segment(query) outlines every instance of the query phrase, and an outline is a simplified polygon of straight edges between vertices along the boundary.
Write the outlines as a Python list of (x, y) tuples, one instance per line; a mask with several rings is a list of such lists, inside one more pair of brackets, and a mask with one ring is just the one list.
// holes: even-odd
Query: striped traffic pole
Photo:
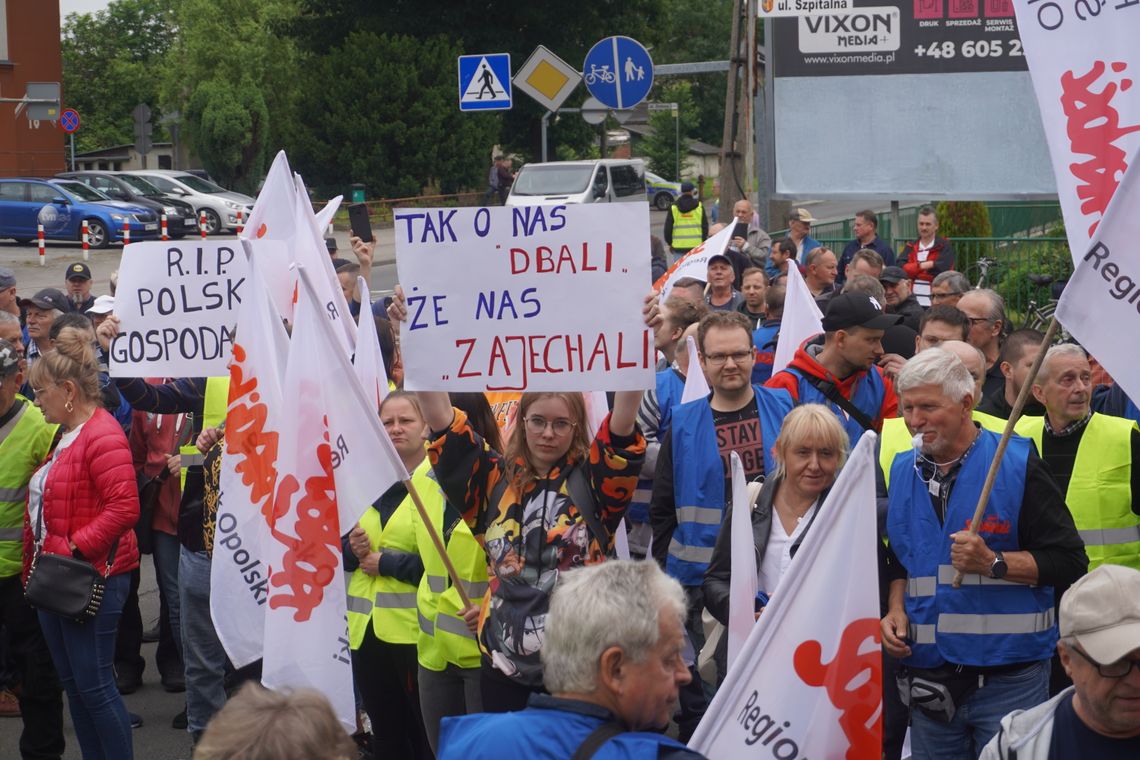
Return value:
[(124, 221), (123, 226), (122, 235), (123, 245), (125, 246), (130, 243), (130, 229), (128, 221)]
[(46, 266), (45, 236), (43, 224), (37, 224), (37, 238), (39, 257), (39, 262), (41, 266)]
[(168, 241), (168, 227), (167, 216), (164, 212), (160, 217), (161, 225), (161, 241)]
[(203, 210), (200, 214), (199, 219), (200, 234), (203, 239), (207, 238), (206, 214)]
[(87, 220), (83, 220), (81, 227), (81, 236), (84, 262), (85, 261), (89, 260), (89, 229)]
[(243, 231), (243, 214), (241, 210), (238, 210), (236, 213), (237, 225), (236, 234), (241, 235)]

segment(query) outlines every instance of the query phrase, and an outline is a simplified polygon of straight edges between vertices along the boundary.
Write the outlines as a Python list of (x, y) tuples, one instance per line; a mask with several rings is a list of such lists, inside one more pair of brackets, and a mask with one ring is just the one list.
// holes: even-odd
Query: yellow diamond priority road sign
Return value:
[(530, 96), (550, 111), (556, 111), (581, 81), (581, 73), (544, 47), (539, 44), (513, 78), (513, 86)]

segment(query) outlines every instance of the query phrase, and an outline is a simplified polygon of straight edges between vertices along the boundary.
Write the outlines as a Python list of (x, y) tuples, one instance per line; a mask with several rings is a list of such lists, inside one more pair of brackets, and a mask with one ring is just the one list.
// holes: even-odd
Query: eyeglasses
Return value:
[(932, 301), (938, 301), (960, 296), (964, 294), (963, 292), (953, 291), (954, 292), (940, 293), (931, 293), (930, 297)]
[(1068, 644), (1069, 651), (1075, 652), (1095, 667), (1100, 675), (1105, 678), (1118, 679), (1123, 678), (1130, 674), (1133, 669), (1140, 669), (1140, 661), (1126, 659), (1122, 659), (1112, 663), (1104, 664), (1098, 662), (1094, 660), (1087, 654), (1073, 644)]
[(53, 383), (40, 388), (32, 388), (33, 395), (37, 397), (41, 396), (44, 392), (50, 388), (56, 387), (59, 384)]
[(741, 364), (754, 359), (754, 353), (751, 349), (745, 351), (741, 351), (726, 353), (715, 353), (704, 355), (705, 360), (711, 365), (718, 366), (725, 364), (729, 358), (736, 364)]
[(975, 326), (980, 324), (989, 323), (993, 321), (991, 318), (979, 317), (968, 317), (967, 319), (971, 326)]
[(550, 421), (540, 416), (532, 416), (524, 418), (528, 432), (538, 435), (544, 433), (548, 425), (556, 435), (564, 435), (570, 432), (577, 424), (567, 419), (557, 419)]

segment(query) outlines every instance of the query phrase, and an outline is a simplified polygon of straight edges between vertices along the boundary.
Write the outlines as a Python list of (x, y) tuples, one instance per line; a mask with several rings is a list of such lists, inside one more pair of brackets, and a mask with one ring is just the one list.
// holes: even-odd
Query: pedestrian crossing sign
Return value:
[(496, 110), (511, 109), (512, 102), (510, 54), (496, 54), (466, 55), (458, 58), (459, 107), (461, 111)]

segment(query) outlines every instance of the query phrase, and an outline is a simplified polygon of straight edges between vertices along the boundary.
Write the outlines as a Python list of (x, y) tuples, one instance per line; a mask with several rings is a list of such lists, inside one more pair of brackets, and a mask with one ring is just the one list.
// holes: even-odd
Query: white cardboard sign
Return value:
[(642, 320), (641, 306), (650, 284), (650, 240), (648, 204), (636, 203), (479, 208), (401, 209), (394, 213), (398, 276), (408, 300), (408, 318), (401, 326), (401, 342), (405, 371), (405, 387), (411, 390), (487, 391), (572, 391), (645, 389), (653, 384), (654, 343)]

